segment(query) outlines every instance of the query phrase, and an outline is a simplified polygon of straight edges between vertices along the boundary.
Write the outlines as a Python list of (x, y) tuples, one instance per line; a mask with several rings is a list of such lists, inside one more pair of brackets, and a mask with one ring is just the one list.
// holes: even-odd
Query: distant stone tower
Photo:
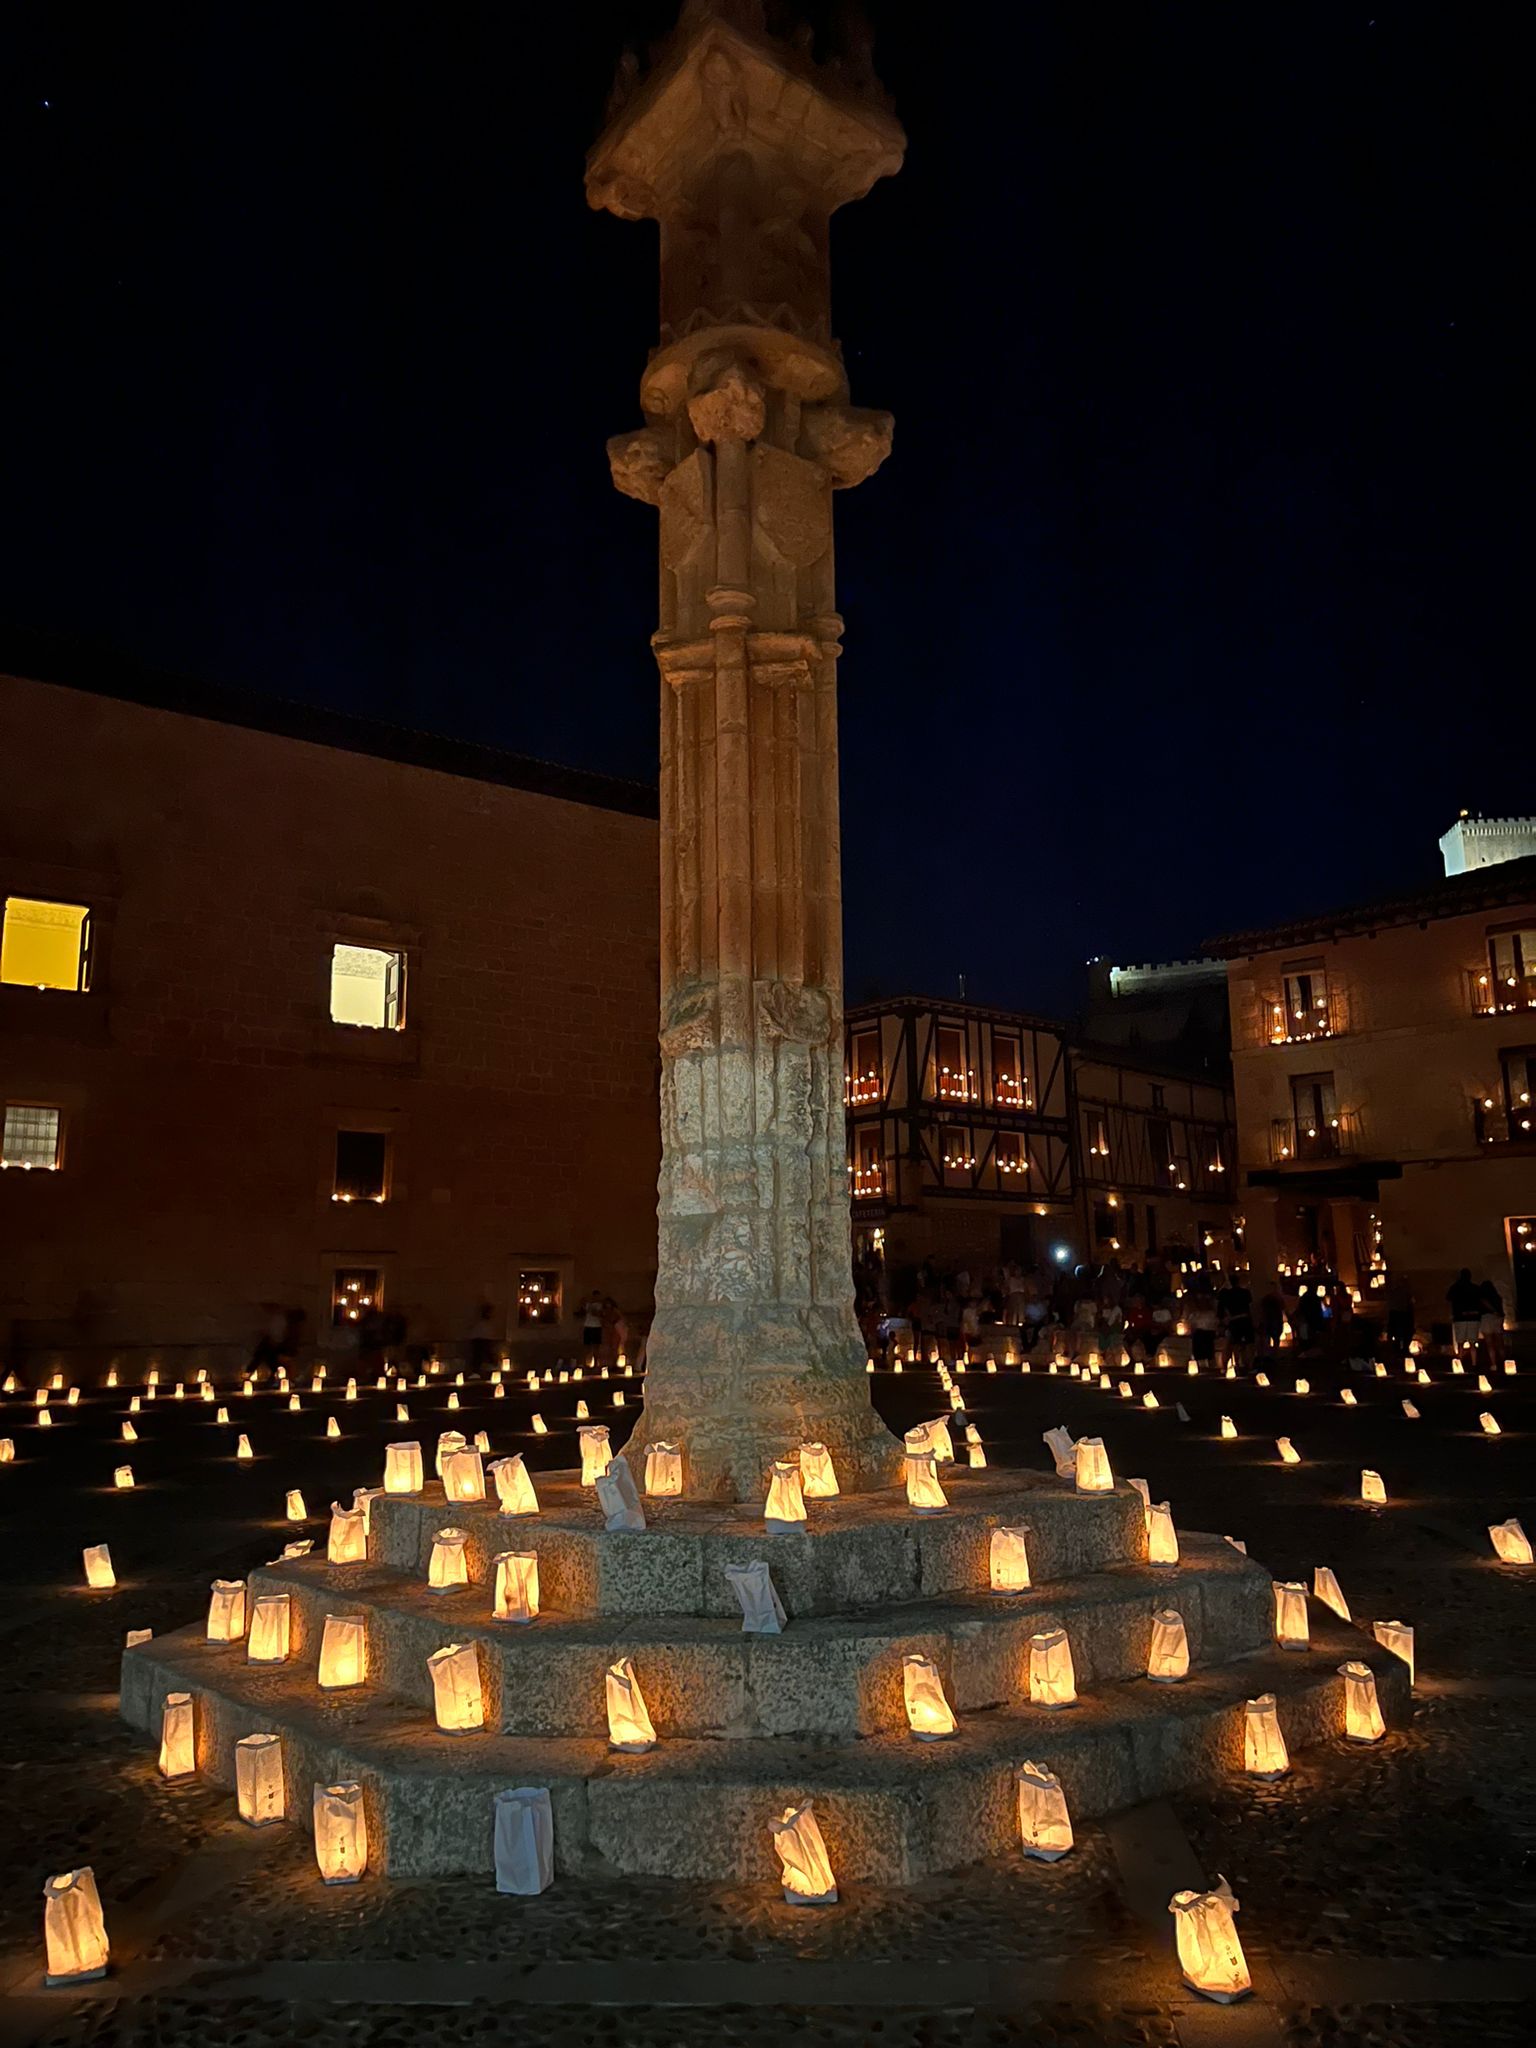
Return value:
[(900, 1449), (872, 1412), (852, 1299), (842, 1083), (841, 925), (836, 672), (842, 623), (835, 610), (831, 492), (867, 478), (890, 449), (891, 416), (853, 407), (830, 327), (828, 217), (900, 167), (905, 141), (865, 67), (825, 68), (764, 36), (760, 5), (731, 6), (689, 5), (656, 68), (627, 92), (589, 157), (586, 188), (592, 206), (661, 223), (661, 331), (640, 386), (645, 426), (608, 443), (616, 487), (660, 509), (660, 627), (652, 640), (661, 674), (661, 1136), (657, 1313), (649, 1345), (646, 1409), (635, 1440), (681, 1442), (689, 1493), (761, 1500), (771, 1464), (809, 1439), (829, 1446), (845, 1491), (894, 1479)]
[(1463, 812), (1455, 824), (1439, 840), (1445, 875), (1449, 877), (1481, 868), (1536, 854), (1536, 817), (1488, 819)]

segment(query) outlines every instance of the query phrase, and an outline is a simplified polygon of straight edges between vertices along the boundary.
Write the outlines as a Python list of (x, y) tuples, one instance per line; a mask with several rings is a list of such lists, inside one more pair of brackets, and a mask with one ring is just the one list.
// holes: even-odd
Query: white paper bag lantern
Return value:
[(433, 1686), (436, 1724), (440, 1731), (456, 1734), (483, 1730), (485, 1721), (485, 1704), (477, 1645), (473, 1643), (445, 1645), (430, 1656), (426, 1662)]
[(1368, 1665), (1351, 1659), (1337, 1668), (1344, 1681), (1345, 1735), (1348, 1740), (1364, 1744), (1374, 1743), (1384, 1737), (1385, 1727), (1378, 1702), (1374, 1674)]
[(1366, 1504), (1379, 1505), (1386, 1504), (1387, 1498), (1383, 1482), (1379, 1473), (1368, 1468), (1361, 1472), (1361, 1501)]
[(1185, 1625), (1181, 1615), (1176, 1610), (1165, 1609), (1154, 1612), (1146, 1675), (1156, 1683), (1178, 1683), (1187, 1676), (1190, 1662)]
[(129, 1420), (124, 1420), (120, 1427), (120, 1435), (121, 1441), (131, 1444), (139, 1440), (137, 1431), (133, 1423)]
[(1478, 1419), (1480, 1428), (1485, 1435), (1494, 1436), (1501, 1434), (1500, 1426), (1492, 1413), (1485, 1411), (1480, 1413)]
[(1267, 1373), (1260, 1372), (1255, 1375), (1255, 1382), (1257, 1386), (1267, 1389), (1270, 1385), (1270, 1379)]
[(493, 1559), (494, 1577), (494, 1598), (493, 1617), (497, 1620), (530, 1625), (540, 1612), (538, 1561), (537, 1553), (502, 1552)]
[(1280, 1460), (1287, 1465), (1298, 1465), (1301, 1461), (1300, 1456), (1287, 1436), (1276, 1439)]
[(215, 1579), (212, 1583), (206, 1627), (206, 1639), (213, 1643), (238, 1641), (244, 1637), (246, 1626), (247, 1587), (245, 1581)]
[(396, 1403), (395, 1419), (397, 1423), (404, 1424), (410, 1422), (410, 1415), (408, 1405), (403, 1402)]
[(1353, 1390), (1347, 1387), (1342, 1389), (1340, 1395), (1341, 1403), (1346, 1406), (1353, 1407), (1358, 1405), (1357, 1398)]
[(807, 1518), (803, 1495), (800, 1463), (796, 1460), (776, 1460), (771, 1469), (769, 1489), (764, 1511), (765, 1530), (771, 1534), (800, 1533), (805, 1529)]
[(836, 1497), (840, 1490), (831, 1455), (825, 1446), (819, 1443), (802, 1443), (799, 1449), (799, 1458), (803, 1496), (807, 1499)]
[(14, 1440), (8, 1437), (0, 1438), (0, 1464), (6, 1464), (14, 1462), (15, 1454)]
[(1489, 1525), (1488, 1533), (1499, 1561), (1506, 1564), (1528, 1566), (1533, 1562), (1532, 1546), (1518, 1518), (1511, 1517), (1499, 1525)]
[(327, 1417), (326, 1437), (331, 1440), (339, 1439), (341, 1433), (337, 1419), (333, 1416)]
[(446, 1406), (449, 1411), (457, 1411), (461, 1405), (457, 1390), (450, 1392), (447, 1398)]
[(595, 1486), (597, 1479), (605, 1474), (611, 1461), (607, 1426), (594, 1425), (578, 1429), (578, 1439), (581, 1456), (581, 1485)]
[(289, 1489), (286, 1498), (286, 1518), (292, 1522), (301, 1522), (307, 1518), (307, 1509), (302, 1491), (298, 1489)]
[(622, 1655), (607, 1670), (605, 1675), (606, 1701), (610, 1748), (634, 1754), (655, 1747), (656, 1738), (643, 1695), (630, 1658)]
[(578, 1399), (575, 1406), (575, 1418), (578, 1422), (589, 1420), (590, 1416), (589, 1406), (585, 1399)]
[(44, 1887), (44, 1922), (47, 1986), (63, 1986), (103, 1978), (107, 1971), (110, 1952), (104, 1917), (92, 1869), (86, 1866), (48, 1878)]
[(434, 1467), (436, 1475), (441, 1481), (443, 1477), (445, 1461), (449, 1455), (464, 1448), (468, 1439), (460, 1432), (453, 1430), (439, 1433), (434, 1455)]
[(1295, 1394), (1303, 1396), (1307, 1395), (1311, 1392), (1310, 1381), (1305, 1378), (1297, 1378), (1295, 1382)]
[(1059, 1860), (1074, 1847), (1074, 1839), (1064, 1792), (1057, 1777), (1044, 1766), (1026, 1761), (1017, 1774), (1018, 1815), (1022, 1849), (1027, 1858), (1052, 1862)]
[(1233, 1919), (1240, 1906), (1223, 1877), (1215, 1890), (1201, 1893), (1186, 1890), (1175, 1893), (1169, 1905), (1175, 1919), (1178, 1960), (1183, 1980), (1201, 1995), (1220, 2003), (1233, 2003), (1251, 1990), (1251, 1979)]
[(362, 1787), (354, 1781), (327, 1785), (315, 1783), (313, 1794), (313, 1824), (316, 1861), (323, 1881), (329, 1885), (357, 1883), (367, 1870), (368, 1834)]
[(1275, 1694), (1267, 1693), (1246, 1703), (1244, 1737), (1244, 1768), (1249, 1775), (1268, 1780), (1278, 1779), (1289, 1770), (1288, 1750), (1278, 1719)]
[(302, 1407), (300, 1397), (295, 1393), (289, 1396), (288, 1405), (288, 1409), (290, 1413), (302, 1412)]
[(905, 1482), (908, 1505), (913, 1514), (923, 1516), (938, 1514), (947, 1511), (948, 1501), (937, 1475), (935, 1459), (933, 1452), (916, 1453), (908, 1451), (905, 1458)]
[(1220, 1419), (1220, 1434), (1223, 1439), (1228, 1440), (1235, 1439), (1238, 1433), (1233, 1418), (1224, 1414)]
[(1420, 1419), (1420, 1412), (1412, 1401), (1404, 1399), (1401, 1404), (1403, 1414), (1405, 1419), (1413, 1420)]
[(428, 1590), (438, 1593), (450, 1592), (468, 1584), (467, 1560), (465, 1554), (467, 1531), (450, 1526), (435, 1533), (429, 1559)]
[(1076, 1445), (1064, 1426), (1058, 1426), (1043, 1433), (1043, 1439), (1051, 1455), (1054, 1468), (1058, 1477), (1074, 1477), (1077, 1469)]
[(548, 1887), (553, 1879), (553, 1821), (551, 1796), (546, 1788), (517, 1788), (499, 1790), (494, 1797), (493, 1848), (497, 1892), (504, 1895), (535, 1896)]
[(367, 1562), (367, 1538), (364, 1513), (360, 1509), (347, 1507), (333, 1501), (327, 1539), (327, 1562), (335, 1565)]
[(1064, 1709), (1077, 1705), (1075, 1675), (1069, 1640), (1065, 1631), (1059, 1628), (1034, 1634), (1030, 1639), (1029, 1666), (1029, 1694), (1032, 1705), (1049, 1709)]
[(1029, 1590), (1031, 1585), (1027, 1545), (1028, 1530), (1026, 1526), (998, 1527), (991, 1532), (989, 1561), (991, 1592), (997, 1595), (1010, 1595)]
[(373, 1502), (382, 1496), (383, 1488), (371, 1489), (360, 1487), (354, 1489), (352, 1507), (362, 1514), (365, 1540), (371, 1532), (371, 1510)]
[(483, 1456), (489, 1454), (491, 1446), (487, 1432), (481, 1430), (476, 1432), (473, 1442), (473, 1448)]
[(163, 1703), (161, 1733), (158, 1766), (162, 1777), (173, 1780), (196, 1772), (194, 1700), (190, 1692), (178, 1691), (167, 1694)]
[(346, 1383), (344, 1391), (344, 1399), (349, 1402), (355, 1402), (358, 1398), (358, 1389), (356, 1377), (349, 1377)]
[(237, 1437), (236, 1456), (238, 1461), (244, 1462), (253, 1460), (253, 1451), (248, 1435), (242, 1433)]
[(675, 1445), (658, 1441), (647, 1448), (644, 1472), (645, 1494), (653, 1498), (668, 1498), (681, 1497), (683, 1490), (682, 1457), (680, 1449)]
[(1412, 1688), (1415, 1678), (1415, 1648), (1413, 1627), (1395, 1620), (1373, 1622), (1373, 1631), (1376, 1641), (1406, 1664)]
[(542, 1436), (548, 1434), (547, 1425), (539, 1412), (534, 1412), (530, 1419), (530, 1426), (533, 1434)]
[(497, 1490), (499, 1513), (509, 1516), (536, 1515), (539, 1511), (539, 1504), (533, 1484), (520, 1453), (493, 1461), (489, 1469)]
[(940, 1674), (932, 1658), (919, 1654), (909, 1654), (903, 1657), (903, 1693), (909, 1729), (915, 1739), (929, 1741), (952, 1738), (957, 1732), (956, 1718), (945, 1695)]
[(281, 1822), (286, 1816), (286, 1796), (280, 1735), (273, 1733), (257, 1733), (242, 1738), (235, 1745), (237, 1809), (241, 1820), (254, 1828)]
[(230, 1419), (227, 1407), (221, 1406), (216, 1410), (215, 1423), (221, 1425), (227, 1425)]
[(772, 1581), (767, 1561), (757, 1560), (746, 1564), (724, 1566), (724, 1572), (734, 1591), (742, 1610), (744, 1633), (778, 1634), (782, 1632), (786, 1621), (785, 1611)]
[(126, 1630), (125, 1639), (125, 1647), (131, 1649), (151, 1640), (154, 1632), (148, 1628), (139, 1628)]
[(606, 1531), (643, 1531), (646, 1526), (644, 1513), (626, 1458), (621, 1455), (612, 1459), (608, 1469), (596, 1482), (598, 1502), (605, 1519), (604, 1524)]
[(325, 1617), (318, 1663), (317, 1682), (323, 1690), (338, 1690), (364, 1684), (367, 1674), (367, 1648), (365, 1616), (356, 1615), (329, 1615)]
[(420, 1492), (424, 1485), (422, 1456), (420, 1442), (394, 1442), (386, 1446), (385, 1466), (383, 1483), (385, 1493), (392, 1495), (408, 1495)]
[(1086, 1437), (1076, 1444), (1074, 1476), (1076, 1491), (1083, 1494), (1108, 1493), (1114, 1490), (1114, 1478), (1102, 1439)]
[(1310, 1639), (1305, 1586), (1295, 1582), (1272, 1582), (1275, 1607), (1274, 1630), (1275, 1640), (1280, 1648), (1290, 1650), (1306, 1650), (1310, 1648)]
[(781, 1863), (781, 1883), (785, 1902), (796, 1905), (821, 1905), (837, 1903), (838, 1892), (825, 1845), (809, 1799), (794, 1807), (787, 1808), (779, 1820), (770, 1822), (770, 1832)]
[(1148, 1562), (1158, 1566), (1175, 1566), (1179, 1563), (1180, 1551), (1169, 1502), (1151, 1504), (1148, 1513)]
[(114, 1588), (116, 1581), (109, 1546), (104, 1543), (87, 1547), (82, 1551), (86, 1583), (89, 1588), (101, 1590)]
[(289, 1653), (291, 1616), (290, 1595), (285, 1592), (258, 1593), (250, 1605), (247, 1662), (275, 1664), (285, 1661)]
[(1326, 1566), (1316, 1566), (1314, 1570), (1313, 1597), (1331, 1609), (1338, 1617), (1347, 1622), (1352, 1620), (1350, 1608), (1333, 1571)]
[(442, 1467), (442, 1480), (446, 1498), (452, 1504), (475, 1503), (485, 1500), (485, 1485), (481, 1455), (477, 1449), (462, 1447), (445, 1454)]
[(135, 1483), (132, 1465), (123, 1465), (114, 1468), (114, 1487), (119, 1490), (128, 1490), (133, 1488)]

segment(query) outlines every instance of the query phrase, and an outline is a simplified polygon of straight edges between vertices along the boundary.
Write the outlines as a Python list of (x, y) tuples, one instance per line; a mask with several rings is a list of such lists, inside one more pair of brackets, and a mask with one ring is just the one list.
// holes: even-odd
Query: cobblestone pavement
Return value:
[[(0, 2042), (147, 2044), (517, 2039), (689, 2047), (707, 2039), (911, 2044), (1203, 2042), (1217, 2009), (1192, 2012), (1171, 1965), (1171, 1925), (1134, 1911), (1106, 1830), (1083, 1826), (1074, 1855), (1053, 1868), (998, 1858), (905, 1890), (853, 1885), (834, 1912), (793, 1912), (770, 1887), (560, 1882), (538, 1900), (502, 1900), (480, 1879), (320, 1888), (299, 1830), (241, 1831), (221, 1788), (160, 1782), (151, 1753), (116, 1720), (117, 1659), (126, 1627), (170, 1628), (202, 1612), (210, 1577), (241, 1573), (287, 1541), (283, 1489), (300, 1485), (314, 1508), (376, 1475), (395, 1425), (383, 1399), (338, 1409), (346, 1435), (325, 1440), (326, 1400), (240, 1402), (260, 1456), (235, 1468), (204, 1404), (146, 1404), (134, 1447), (119, 1443), (125, 1396), (97, 1394), (40, 1431), (29, 1401), (0, 1401), (0, 1432), (17, 1440), (17, 1462), (0, 1469), (0, 1707), (6, 1738), (0, 1758)], [(1182, 1526), (1233, 1534), (1286, 1579), (1332, 1565), (1359, 1621), (1397, 1616), (1416, 1625), (1419, 1681), (1415, 1718), (1372, 1751), (1337, 1743), (1299, 1756), (1277, 1786), (1233, 1778), (1168, 1802), (1201, 1868), (1232, 1880), (1268, 2031), (1241, 2037), (1273, 2043), (1498, 2044), (1531, 2038), (1509, 1971), (1536, 1967), (1536, 1775), (1528, 1726), (1536, 1701), (1536, 1578), (1492, 1563), (1485, 1524), (1517, 1513), (1536, 1532), (1536, 1362), (1486, 1396), (1433, 1360), (1417, 1423), (1401, 1417), (1403, 1385), (1310, 1364), (1314, 1396), (1289, 1393), (1295, 1367), (1272, 1367), (1273, 1388), (1161, 1374), (1155, 1414), (1057, 1376), (967, 1376), (963, 1384), (994, 1463), (1043, 1466), (1040, 1432), (1055, 1423), (1106, 1438), (1117, 1473), (1146, 1475)], [(369, 1966), (427, 1967), (445, 1959), (470, 1965), (723, 1966), (737, 1969), (720, 2003), (656, 2005), (654, 1991), (591, 2005), (500, 1990), (468, 2006), (441, 1994), (390, 2004), (369, 1990)], [(115, 1940), (116, 1975), (99, 1999), (36, 1993), (43, 1877), (83, 1861), (96, 1867)], [(550, 1466), (571, 1460), (569, 1431), (524, 1440), (530, 1396), (497, 1403), (471, 1387), (454, 1422)], [(1352, 1998), (1350, 1970), (1373, 1959), (1438, 1960), (1456, 1975), (1383, 2005), (1379, 1977)], [(929, 1376), (876, 1378), (876, 1399), (897, 1429), (939, 1409)], [(753, 1973), (790, 1963), (818, 1971), (815, 2007), (747, 1992)], [(870, 1966), (934, 1965), (932, 1999), (870, 1996)], [(1284, 1959), (1317, 1958), (1339, 2003), (1286, 2002)], [(110, 1541), (121, 1584), (104, 1596), (81, 1590), (80, 1546)], [(356, 1966), (348, 1989), (311, 2000), (273, 1972)], [(1367, 1511), (1354, 1499), (1362, 1464), (1382, 1471), (1392, 1505)], [(541, 1391), (539, 1407), (570, 1425), (577, 1388)], [(415, 1396), (422, 1436), (435, 1428), (446, 1390)], [(258, 1975), (238, 2000), (213, 1988), (219, 1969)], [(1273, 1453), (1276, 1434), (1293, 1437), (1305, 1462), (1289, 1469)], [(111, 1467), (131, 1459), (139, 1484), (113, 1490)], [(1504, 1434), (1483, 1438), (1475, 1414), (1496, 1411)], [(1221, 1412), (1237, 1418), (1235, 1443), (1215, 1434)], [(1333, 1398), (1346, 1379), (1360, 1396), (1353, 1411)], [(996, 1968), (1008, 1994), (976, 1993)]]

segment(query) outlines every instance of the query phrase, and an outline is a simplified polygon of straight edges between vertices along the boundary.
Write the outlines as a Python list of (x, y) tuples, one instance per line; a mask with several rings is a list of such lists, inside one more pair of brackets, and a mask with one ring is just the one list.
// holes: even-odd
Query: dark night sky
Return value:
[[(1074, 1002), (1085, 954), (1166, 958), (1219, 931), (1409, 884), (1438, 870), (1434, 841), (1458, 810), (1530, 810), (1527, 639), (1513, 602), (1528, 451), (1528, 349), (1513, 304), (1528, 242), (1508, 14), (1474, 6), (1087, 4), (908, 9), (876, 3), (876, 58), (910, 134), (907, 168), (835, 224), (836, 317), (857, 401), (896, 412), (895, 454), (877, 478), (838, 498), (849, 992), (912, 987), (1051, 1008)], [(587, 212), (580, 174), (618, 53), (666, 27), (670, 5), (460, 3), (89, 7), (18, 0), (0, 29), (5, 185), (0, 620), (108, 639), (162, 666), (636, 776), (655, 774), (654, 515), (611, 491), (602, 443), (638, 421), (637, 378), (655, 327), (654, 229)]]

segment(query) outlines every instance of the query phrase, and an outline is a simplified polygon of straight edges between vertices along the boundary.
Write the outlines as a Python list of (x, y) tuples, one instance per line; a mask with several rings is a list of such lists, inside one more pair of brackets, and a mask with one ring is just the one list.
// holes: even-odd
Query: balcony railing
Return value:
[(1521, 1105), (1508, 1109), (1485, 1101), (1474, 1105), (1474, 1128), (1478, 1144), (1491, 1146), (1536, 1141), (1536, 1105)]
[(935, 1088), (936, 1095), (940, 1101), (969, 1103), (979, 1101), (979, 1093), (974, 1068), (953, 1068), (942, 1064), (937, 1070)]
[(1351, 1112), (1340, 1112), (1328, 1118), (1315, 1120), (1273, 1119), (1271, 1129), (1271, 1160), (1277, 1164), (1306, 1162), (1351, 1156), (1358, 1148), (1359, 1136), (1357, 1119)]
[(881, 1197), (884, 1193), (883, 1166), (879, 1163), (862, 1166), (850, 1166), (851, 1192), (854, 1199), (872, 1199)]
[(1265, 1005), (1265, 1042), (1274, 1045), (1299, 1044), (1337, 1037), (1348, 1030), (1347, 1005), (1342, 991), (1330, 990), (1326, 995), (1315, 998), (1308, 1008), (1289, 1007), (1282, 1001), (1273, 998)]
[(1491, 1016), (1536, 1011), (1536, 974), (1499, 977), (1491, 971), (1469, 971), (1467, 975), (1468, 1002), (1473, 1014)]
[(849, 1106), (860, 1106), (880, 1102), (882, 1094), (881, 1078), (877, 1069), (861, 1073), (850, 1073), (845, 1079), (845, 1104)]

